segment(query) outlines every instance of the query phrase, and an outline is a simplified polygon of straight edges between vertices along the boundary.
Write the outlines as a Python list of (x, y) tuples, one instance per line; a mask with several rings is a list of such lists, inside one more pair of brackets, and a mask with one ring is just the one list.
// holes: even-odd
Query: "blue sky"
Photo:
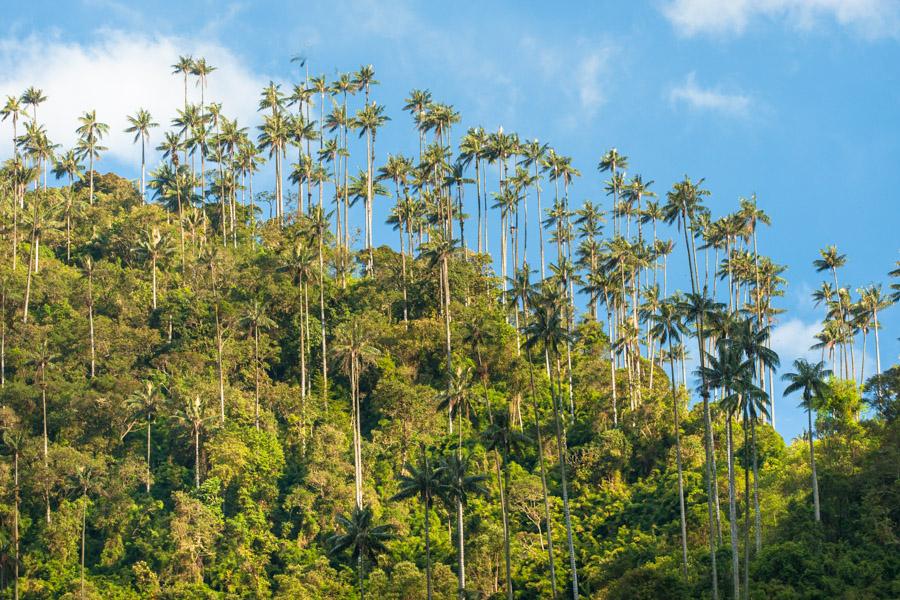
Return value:
[[(654, 181), (660, 195), (685, 174), (706, 178), (716, 215), (735, 209), (738, 197), (755, 193), (774, 224), (760, 233), (760, 250), (788, 268), (789, 285), (781, 306), (787, 310), (775, 332), (776, 346), (786, 363), (806, 352), (820, 316), (808, 296), (821, 280), (810, 265), (820, 247), (833, 243), (850, 259), (839, 277), (851, 288), (887, 281), (886, 273), (900, 257), (900, 168), (900, 4), (891, 0), (660, 0), (648, 2), (569, 3), (564, 10), (548, 2), (490, 2), (449, 4), (383, 1), (283, 2), (142, 2), (139, 7), (108, 0), (60, 3), (40, 0), (8, 6), (0, 33), (0, 94), (17, 94), (29, 84), (45, 88), (50, 100), (38, 110), (54, 141), (71, 145), (77, 113), (93, 107), (113, 129), (103, 167), (136, 176), (139, 153), (123, 130), (125, 115), (144, 105), (165, 125), (181, 101), (181, 84), (168, 67), (182, 52), (205, 56), (220, 69), (211, 75), (209, 95), (245, 125), (255, 126), (257, 92), (270, 79), (287, 83), (297, 79), (289, 58), (298, 52), (308, 57), (313, 72), (330, 76), (373, 63), (380, 83), (372, 94), (393, 119), (378, 136), (378, 152), (414, 152), (417, 139), (409, 116), (399, 110), (410, 88), (429, 88), (436, 100), (452, 104), (463, 116), (456, 134), (475, 124), (537, 138), (570, 157), (583, 174), (571, 191), (576, 204), (586, 197), (607, 203), (596, 164), (603, 151), (614, 146), (630, 157), (631, 171)], [(882, 363), (897, 362), (900, 307), (883, 314)], [(792, 398), (778, 399), (778, 429), (789, 438), (805, 426)], [(0, 124), (0, 158), (9, 155), (9, 126)], [(377, 223), (387, 214), (387, 202), (376, 209)], [(376, 239), (394, 240), (382, 226)]]

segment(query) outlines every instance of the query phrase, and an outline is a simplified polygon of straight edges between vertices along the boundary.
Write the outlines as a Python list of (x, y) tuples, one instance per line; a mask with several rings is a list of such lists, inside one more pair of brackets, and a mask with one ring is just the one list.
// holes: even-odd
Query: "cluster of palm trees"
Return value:
[[(846, 264), (848, 258), (832, 245), (820, 250), (820, 257), (813, 262), (816, 272), (829, 272), (832, 281), (823, 281), (821, 286), (811, 294), (816, 305), (823, 305), (825, 312), (821, 331), (815, 336), (817, 341), (813, 348), (821, 351), (821, 360), (825, 360), (827, 354), (828, 361), (832, 366), (831, 370), (844, 379), (855, 381), (860, 387), (866, 380), (866, 370), (865, 359), (868, 346), (867, 341), (870, 333), (874, 335), (875, 355), (875, 376), (882, 373), (879, 333), (879, 314), (897, 301), (899, 296), (883, 293), (881, 285), (870, 285), (856, 290), (857, 298), (854, 302), (852, 290), (839, 284), (837, 270)], [(857, 337), (862, 334), (862, 346), (857, 370), (857, 358), (854, 351)]]
[[(446, 388), (441, 401), (457, 446), (438, 459), (423, 449), (420, 462), (407, 466), (396, 499), (418, 497), (424, 505), (429, 598), (431, 594), (429, 511), (438, 498), (456, 515), (459, 592), (465, 594), (464, 507), (468, 497), (483, 493), (484, 475), (472, 473), (462, 441), (475, 384), (453, 329), (451, 262), (497, 251), (500, 282), (497, 299), (516, 333), (516, 350), (528, 360), (548, 541), (547, 567), (554, 597), (558, 595), (547, 476), (534, 370), (542, 368), (549, 386), (572, 597), (579, 597), (578, 559), (569, 506), (567, 432), (582, 410), (573, 381), (573, 346), (577, 336), (579, 303), (586, 307), (586, 320), (604, 321), (609, 340), (610, 403), (613, 427), (627, 427), (627, 416), (647, 401), (657, 371), (668, 367), (678, 478), (683, 573), (690, 574), (682, 462), (679, 383), (687, 389), (688, 337), (696, 338), (698, 393), (702, 402), (712, 596), (718, 599), (716, 549), (723, 539), (713, 424), (721, 417), (725, 423), (733, 597), (750, 596), (749, 561), (761, 548), (756, 432), (759, 422), (775, 423), (774, 372), (780, 361), (771, 348), (770, 333), (780, 311), (773, 303), (782, 293), (784, 267), (759, 253), (757, 227), (771, 223), (754, 196), (740, 199), (737, 211), (715, 219), (703, 200), (710, 195), (703, 182), (685, 177), (658, 201), (652, 181), (628, 172), (629, 159), (613, 147), (597, 163), (613, 208), (607, 212), (589, 200), (574, 209), (569, 187), (581, 171), (547, 144), (498, 129), (468, 128), (454, 147), (453, 130), (461, 115), (425, 90), (412, 90), (403, 107), (412, 117), (418, 138), (418, 157), (390, 154), (379, 166), (375, 143), (389, 116), (370, 96), (377, 82), (371, 65), (333, 79), (310, 76), (307, 61), (298, 59), (302, 81), (287, 92), (272, 81), (261, 91), (257, 139), (206, 96), (208, 79), (216, 69), (204, 59), (181, 56), (172, 69), (184, 82), (184, 102), (156, 147), (163, 160), (147, 175), (147, 148), (157, 124), (146, 109), (129, 116), (126, 130), (141, 147), (140, 196), (148, 186), (178, 224), (178, 245), (156, 227), (146, 231), (135, 250), (150, 265), (153, 311), (158, 307), (157, 264), (177, 254), (183, 271), (188, 260), (203, 263), (214, 289), (220, 420), (225, 419), (224, 330), (217, 293), (219, 248), (261, 244), (258, 201), (269, 198), (275, 207), (262, 227), (295, 228), (278, 268), (289, 274), (304, 298), (298, 336), (302, 399), (310, 395), (314, 354), (310, 330), (319, 329), (322, 400), (328, 402), (329, 362), (349, 378), (355, 489), (355, 512), (341, 521), (346, 531), (333, 539), (336, 550), (352, 549), (360, 577), (389, 537), (364, 500), (360, 376), (380, 355), (361, 316), (331, 330), (325, 318), (325, 285), (329, 275), (343, 287), (354, 274), (350, 212), (362, 199), (365, 235), (358, 255), (365, 277), (376, 273), (373, 209), (376, 196), (395, 197), (388, 221), (399, 234), (403, 323), (408, 320), (408, 264), (417, 254), (437, 276), (438, 306), (444, 330)], [(16, 269), (20, 221), (31, 229), (23, 319), (27, 322), (31, 276), (39, 272), (39, 244), (45, 231), (65, 225), (68, 239), (78, 213), (73, 183), (86, 178), (89, 204), (95, 203), (94, 174), (109, 129), (92, 110), (79, 118), (77, 147), (59, 155), (38, 121), (37, 108), (47, 97), (32, 87), (18, 98), (9, 97), (0, 115), (11, 122), (14, 156), (4, 165), (0, 179), (11, 189), (12, 267)], [(859, 290), (858, 302), (837, 282), (837, 270), (846, 260), (831, 246), (815, 266), (834, 275), (815, 295), (829, 310), (819, 345), (842, 377), (856, 379), (853, 344), (856, 333), (875, 335), (877, 373), (881, 371), (877, 316), (892, 302), (877, 286)], [(508, 507), (510, 458), (523, 441), (521, 416), (512, 408), (492, 410), (479, 347), (487, 341), (474, 325), (462, 338), (481, 374), (490, 422), (483, 441), (494, 459), (503, 512), (507, 596), (513, 598)], [(254, 344), (255, 424), (259, 427), (261, 361), (259, 333), (273, 326), (262, 303), (254, 303), (239, 322)], [(820, 364), (796, 363), (788, 390), (802, 389), (809, 414), (830, 373)], [(739, 423), (744, 440), (744, 538), (743, 583), (741, 579), (733, 425)], [(668, 264), (677, 242), (662, 235), (661, 225), (674, 226), (688, 266), (690, 292), (669, 292)], [(200, 484), (199, 441), (207, 415), (204, 399), (187, 400), (183, 421), (190, 426), (197, 456), (196, 485)], [(35, 194), (31, 211), (24, 210), (27, 185), (47, 191), (47, 171), (70, 184), (66, 194)], [(150, 385), (133, 399), (146, 418), (148, 442), (158, 394)], [(254, 179), (266, 157), (274, 163), (274, 194), (253, 191)], [(351, 132), (364, 139), (363, 168), (351, 169)], [(529, 228), (537, 230), (539, 270), (529, 264)], [(474, 240), (465, 236), (473, 184), (476, 209)], [(318, 328), (308, 306), (311, 286), (319, 294)], [(819, 518), (812, 438), (810, 434), (815, 516)], [(189, 98), (190, 77), (199, 89), (199, 104)], [(492, 209), (499, 213), (499, 232), (488, 223)], [(359, 94), (362, 101), (353, 113), (350, 100)], [(612, 222), (611, 234), (603, 236), (607, 216)], [(95, 368), (91, 327), (91, 376)], [(297, 189), (286, 192), (285, 176)]]

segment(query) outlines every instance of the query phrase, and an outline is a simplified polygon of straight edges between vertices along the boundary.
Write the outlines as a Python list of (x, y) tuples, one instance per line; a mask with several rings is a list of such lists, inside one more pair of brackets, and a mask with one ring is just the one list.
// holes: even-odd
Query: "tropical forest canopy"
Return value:
[[(899, 367), (882, 355), (880, 317), (900, 297), (900, 264), (885, 258), (885, 282), (860, 288), (840, 276), (847, 259), (830, 240), (808, 252), (824, 282), (813, 294), (823, 316), (813, 361), (774, 353), (771, 336), (788, 275), (759, 242), (758, 230), (775, 226), (754, 197), (741, 198), (724, 217), (713, 218), (703, 177), (686, 177), (666, 188), (629, 171), (629, 158), (616, 148), (596, 153), (608, 200), (575, 204), (568, 188), (581, 173), (562, 151), (511, 132), (455, 128), (460, 114), (422, 89), (411, 90), (400, 111), (386, 111), (372, 66), (331, 78), (313, 75), (304, 63), (292, 88), (273, 83), (259, 92), (260, 127), (243, 127), (205, 93), (216, 68), (201, 57), (183, 56), (172, 67), (184, 86), (183, 108), (169, 116), (136, 109), (126, 131), (112, 131), (90, 107), (78, 118), (75, 148), (54, 145), (40, 119), (44, 103), (65, 102), (33, 87), (7, 99), (0, 114), (12, 157), (0, 168), (0, 429), (0, 597), (5, 598), (583, 598), (894, 598), (900, 596)], [(142, 149), (139, 180), (101, 172), (106, 140), (127, 134)], [(388, 119), (406, 119), (419, 151), (408, 156), (383, 148), (378, 133)], [(806, 434), (788, 443), (773, 429), (779, 409), (800, 404), (807, 419)], [(372, 217), (375, 203), (391, 203), (389, 239)], [(266, 162), (274, 167), (274, 183), (256, 176)], [(499, 215), (500, 228), (488, 227), (488, 215)]]

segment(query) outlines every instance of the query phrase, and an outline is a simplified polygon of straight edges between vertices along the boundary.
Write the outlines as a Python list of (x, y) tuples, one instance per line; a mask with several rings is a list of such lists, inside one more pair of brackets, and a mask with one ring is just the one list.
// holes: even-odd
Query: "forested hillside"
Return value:
[[(833, 246), (807, 252), (826, 282), (814, 294), (823, 316), (818, 363), (773, 353), (770, 340), (789, 272), (764, 255), (756, 230), (773, 224), (754, 198), (735, 200), (730, 214), (712, 215), (703, 179), (684, 178), (667, 189), (629, 171), (629, 159), (616, 149), (597, 153), (607, 199), (598, 204), (569, 197), (569, 183), (581, 174), (570, 159), (546, 145), (508, 132), (456, 131), (459, 114), (421, 89), (392, 102), (391, 119), (407, 119), (419, 152), (408, 157), (381, 147), (377, 134), (387, 119), (371, 66), (332, 80), (307, 75), (291, 89), (273, 83), (260, 94), (260, 127), (238, 125), (204, 91), (215, 69), (203, 59), (181, 58), (173, 68), (185, 86), (184, 108), (175, 115), (133, 114), (128, 131), (111, 131), (93, 110), (76, 122), (80, 143), (71, 150), (54, 145), (40, 119), (45, 96), (34, 87), (6, 101), (1, 132), (12, 156), (0, 169), (0, 428), (0, 598), (381, 598), (900, 598), (900, 368), (881, 352), (880, 314), (897, 299), (900, 264), (886, 256), (884, 285), (860, 288), (840, 278), (846, 258)], [(103, 172), (104, 139), (128, 135), (143, 149), (138, 180)], [(803, 405), (813, 434), (787, 442), (772, 428), (781, 406)], [(392, 229), (373, 222), (374, 204), (390, 204)], [(778, 365), (788, 387), (775, 394)]]

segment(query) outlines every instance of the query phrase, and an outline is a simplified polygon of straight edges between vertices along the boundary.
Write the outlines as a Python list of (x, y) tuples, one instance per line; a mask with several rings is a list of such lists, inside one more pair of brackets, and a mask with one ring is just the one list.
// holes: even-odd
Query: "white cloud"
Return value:
[(606, 101), (611, 69), (617, 48), (610, 43), (575, 40), (563, 45), (548, 44), (547, 40), (526, 36), (520, 41), (522, 51), (527, 57), (523, 62), (537, 65), (538, 74), (548, 87), (561, 93), (567, 101), (576, 104), (579, 110), (577, 114), (570, 111), (566, 119), (578, 123), (585, 117), (592, 118)]
[[(97, 31), (91, 43), (80, 44), (42, 36), (0, 39), (0, 96), (17, 95), (31, 85), (42, 89), (48, 100), (38, 107), (38, 121), (46, 125), (50, 140), (62, 145), (62, 149), (71, 147), (76, 139), (77, 118), (86, 110), (96, 110), (99, 120), (108, 124), (111, 129), (104, 143), (109, 149), (108, 155), (121, 161), (137, 162), (140, 155), (139, 145), (132, 144), (133, 135), (122, 132), (127, 126), (126, 116), (146, 107), (160, 125), (151, 135), (151, 148), (158, 141), (183, 103), (183, 80), (172, 73), (171, 65), (182, 55), (204, 56), (216, 69), (208, 78), (206, 101), (221, 101), (224, 113), (231, 118), (237, 117), (243, 126), (255, 124), (258, 93), (267, 80), (251, 73), (242, 60), (221, 45), (163, 36), (150, 36), (121, 31)], [(189, 77), (188, 92), (190, 101), (199, 103), (199, 90)], [(10, 155), (10, 144), (0, 142), (0, 156)], [(5, 130), (0, 136), (0, 140), (9, 139)], [(9, 120), (1, 126), (9, 128)]]
[(663, 6), (662, 12), (680, 35), (691, 36), (699, 34), (709, 34), (721, 36), (729, 34), (741, 34), (751, 22), (760, 18), (771, 20), (783, 20), (796, 29), (809, 29), (825, 21), (832, 21), (841, 26), (851, 27), (865, 37), (872, 38), (896, 36), (900, 33), (900, 4), (895, 0), (672, 0)]
[(669, 100), (675, 104), (683, 103), (693, 109), (713, 111), (731, 116), (743, 117), (748, 116), (752, 102), (750, 97), (741, 93), (728, 93), (718, 89), (701, 87), (696, 81), (695, 73), (691, 72), (682, 84), (672, 87), (669, 92)]
[(784, 367), (788, 367), (796, 358), (804, 358), (817, 361), (820, 359), (820, 351), (810, 350), (811, 346), (816, 343), (815, 335), (820, 331), (821, 327), (818, 322), (807, 323), (797, 318), (792, 318), (774, 327), (771, 332), (770, 340), (772, 349), (778, 354)]

